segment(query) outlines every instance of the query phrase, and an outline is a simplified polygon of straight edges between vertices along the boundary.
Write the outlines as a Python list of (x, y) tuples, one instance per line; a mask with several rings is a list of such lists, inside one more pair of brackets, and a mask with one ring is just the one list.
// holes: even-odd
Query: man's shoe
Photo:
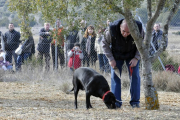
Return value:
[(115, 102), (116, 108), (121, 108), (121, 103), (120, 105), (117, 101), (116, 104)]
[(133, 108), (140, 108), (139, 104), (135, 104), (131, 105), (132, 107)]

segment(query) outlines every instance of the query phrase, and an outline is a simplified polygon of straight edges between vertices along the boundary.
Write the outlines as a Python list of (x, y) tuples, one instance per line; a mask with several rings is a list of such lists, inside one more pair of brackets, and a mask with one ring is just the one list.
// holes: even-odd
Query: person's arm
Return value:
[(73, 48), (72, 51), (71, 49), (68, 53), (68, 57), (72, 57), (72, 56), (74, 52)]
[(45, 37), (50, 36), (50, 32), (47, 32), (43, 29), (45, 28), (42, 28), (39, 33), (40, 37)]
[(84, 58), (84, 56), (82, 52), (83, 51), (79, 51), (80, 55), (79, 53), (79, 58), (82, 59)]
[(102, 40), (102, 46), (103, 52), (106, 56), (108, 58), (108, 62), (109, 61), (115, 60), (114, 59), (111, 48), (110, 49), (111, 42), (112, 44), (110, 32), (108, 30)]

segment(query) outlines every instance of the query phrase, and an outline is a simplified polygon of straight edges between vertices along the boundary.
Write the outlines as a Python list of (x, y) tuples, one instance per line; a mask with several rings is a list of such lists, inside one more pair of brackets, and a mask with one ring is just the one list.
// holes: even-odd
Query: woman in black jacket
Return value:
[(91, 25), (89, 25), (86, 30), (81, 43), (81, 48), (83, 52), (84, 57), (83, 61), (83, 65), (84, 67), (86, 62), (87, 63), (87, 67), (89, 67), (89, 63), (91, 60), (91, 64), (94, 65), (97, 59), (97, 52), (95, 50), (95, 43), (96, 35), (94, 27)]

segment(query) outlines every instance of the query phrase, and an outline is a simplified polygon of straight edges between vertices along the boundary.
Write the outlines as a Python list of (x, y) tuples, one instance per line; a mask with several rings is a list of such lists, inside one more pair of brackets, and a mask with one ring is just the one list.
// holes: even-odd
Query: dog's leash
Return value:
[[(129, 75), (130, 81), (130, 83), (129, 92), (126, 97), (125, 100), (121, 101), (120, 101), (116, 99), (117, 102), (129, 102), (127, 101), (126, 101), (129, 96), (131, 87), (132, 77), (133, 69), (130, 65), (129, 69), (130, 71), (130, 77)], [(118, 73), (119, 71), (117, 67), (115, 67), (114, 70), (116, 75), (120, 74)], [(121, 78), (121, 77), (120, 76), (120, 78)]]

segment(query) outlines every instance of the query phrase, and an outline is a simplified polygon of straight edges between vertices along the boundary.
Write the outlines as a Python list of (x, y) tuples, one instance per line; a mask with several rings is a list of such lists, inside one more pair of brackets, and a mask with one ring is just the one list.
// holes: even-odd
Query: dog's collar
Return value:
[(103, 96), (102, 99), (104, 101), (105, 96), (111, 91), (107, 91)]

